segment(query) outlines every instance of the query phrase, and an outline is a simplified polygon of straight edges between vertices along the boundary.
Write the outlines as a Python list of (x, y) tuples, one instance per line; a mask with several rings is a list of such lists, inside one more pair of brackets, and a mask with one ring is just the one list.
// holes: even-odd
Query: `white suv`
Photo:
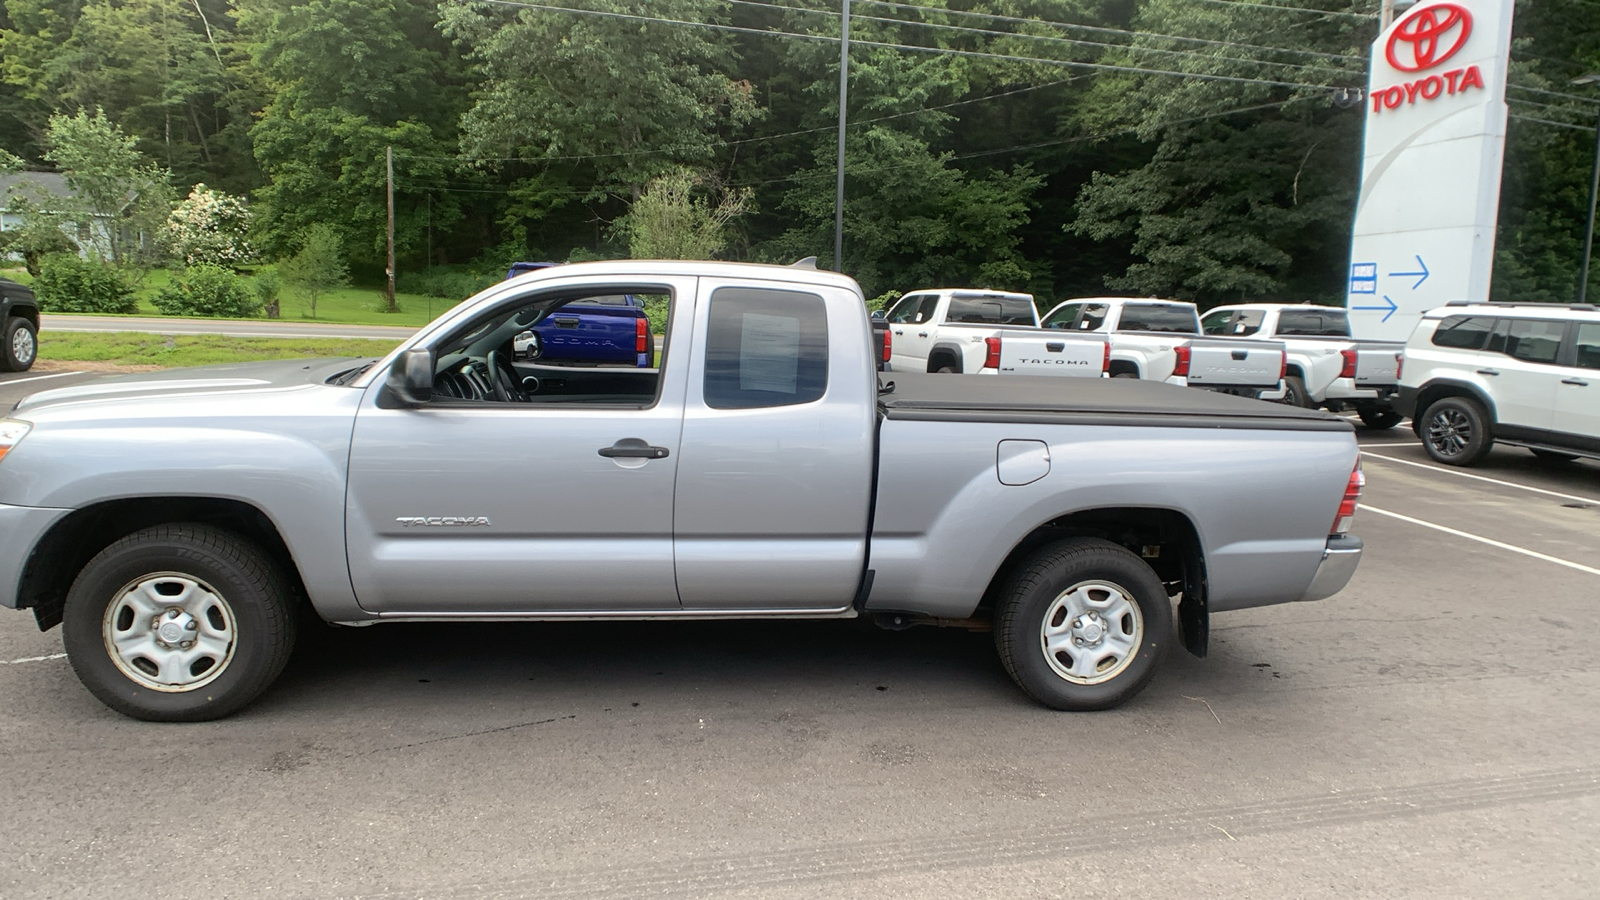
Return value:
[(1579, 457), (1600, 458), (1600, 307), (1585, 305), (1456, 303), (1427, 312), (1405, 346), (1397, 410), (1413, 418), (1413, 427), (1431, 457), (1442, 463), (1469, 467), (1482, 459), (1496, 441), (1529, 449), (1540, 458), (1565, 461)]

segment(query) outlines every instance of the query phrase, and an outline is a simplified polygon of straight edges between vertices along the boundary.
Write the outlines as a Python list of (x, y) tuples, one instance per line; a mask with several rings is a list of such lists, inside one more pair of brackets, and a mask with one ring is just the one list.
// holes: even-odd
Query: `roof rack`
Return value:
[(1447, 307), (1470, 307), (1523, 308), (1558, 309), (1566, 309), (1572, 311), (1596, 311), (1600, 309), (1596, 304), (1569, 304), (1528, 302), (1524, 303), (1485, 301), (1452, 300), (1443, 305)]

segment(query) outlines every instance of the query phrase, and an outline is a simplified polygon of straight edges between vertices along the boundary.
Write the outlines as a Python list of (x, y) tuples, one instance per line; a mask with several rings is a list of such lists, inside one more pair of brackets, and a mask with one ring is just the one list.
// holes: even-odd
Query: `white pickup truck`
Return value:
[(905, 372), (1041, 375), (1099, 378), (1107, 375), (1110, 357), (1108, 341), (1103, 335), (1049, 336), (1038, 333), (1039, 320), (1032, 295), (988, 290), (933, 289), (908, 292), (884, 314), (873, 313), (873, 324), (886, 371)]
[(1203, 388), (1252, 398), (1275, 400), (1283, 398), (1287, 355), (1281, 342), (1202, 339), (1197, 307), (1193, 303), (1143, 298), (1086, 298), (1063, 301), (1043, 317), (1043, 329), (1080, 335), (1106, 335), (1110, 341), (1106, 368), (1110, 378), (1135, 378)]
[(1225, 306), (1209, 310), (1200, 322), (1204, 333), (1213, 337), (1267, 339), (1283, 342), (1287, 353), (1284, 402), (1307, 408), (1325, 407), (1334, 411), (1353, 406), (1367, 427), (1386, 429), (1398, 424), (1402, 417), (1390, 407), (1398, 391), (1400, 358), (1404, 343), (1352, 339), (1346, 309), (1302, 304), (1257, 303)]

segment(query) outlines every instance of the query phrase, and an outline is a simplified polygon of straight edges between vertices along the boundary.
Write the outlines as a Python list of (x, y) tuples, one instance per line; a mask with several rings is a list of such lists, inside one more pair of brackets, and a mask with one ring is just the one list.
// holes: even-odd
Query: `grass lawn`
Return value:
[(327, 357), (380, 357), (394, 349), (398, 341), (321, 338), (246, 338), (215, 335), (167, 336), (128, 332), (104, 333), (47, 332), (39, 337), (39, 360), (96, 362), (117, 365), (152, 365), (166, 367), (180, 367), (263, 360)]
[[(299, 321), (338, 324), (421, 326), (452, 307), (455, 303), (445, 299), (414, 294), (397, 293), (396, 298), (401, 311), (393, 314), (381, 311), (383, 300), (382, 290), (373, 288), (347, 288), (325, 294), (318, 299), (317, 315), (313, 319), (309, 314), (309, 308), (295, 291), (285, 288), (280, 295), (281, 320), (287, 322)], [(139, 305), (137, 315), (157, 316), (161, 315), (150, 302), (156, 293), (170, 283), (170, 270), (156, 269), (148, 274), (135, 292)], [(0, 270), (0, 276), (23, 283), (32, 281), (25, 269), (20, 268)]]

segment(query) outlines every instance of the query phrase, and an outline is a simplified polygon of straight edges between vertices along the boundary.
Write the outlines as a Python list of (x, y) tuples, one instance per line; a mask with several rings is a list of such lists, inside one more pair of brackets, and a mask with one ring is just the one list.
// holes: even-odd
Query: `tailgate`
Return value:
[(1357, 362), (1354, 382), (1359, 387), (1395, 386), (1398, 382), (1399, 357), (1405, 344), (1397, 342), (1357, 342)]
[(1005, 330), (1000, 335), (1000, 360), (997, 373), (1012, 375), (1039, 375), (1065, 377), (1101, 377), (1105, 369), (1108, 341), (1105, 336), (1081, 335), (1069, 332), (1056, 334), (1048, 331), (1020, 331)]
[(1283, 369), (1284, 347), (1280, 342), (1233, 340), (1200, 340), (1187, 341), (1191, 351), (1188, 381), (1191, 385), (1272, 388), (1278, 384)]

